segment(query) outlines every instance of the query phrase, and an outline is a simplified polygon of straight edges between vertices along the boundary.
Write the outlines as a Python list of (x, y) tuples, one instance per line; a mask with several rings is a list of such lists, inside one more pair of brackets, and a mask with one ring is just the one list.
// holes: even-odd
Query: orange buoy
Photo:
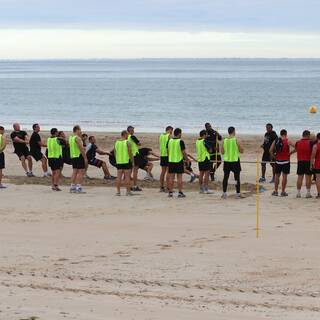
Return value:
[(314, 114), (317, 113), (317, 106), (313, 105), (309, 108), (309, 112)]

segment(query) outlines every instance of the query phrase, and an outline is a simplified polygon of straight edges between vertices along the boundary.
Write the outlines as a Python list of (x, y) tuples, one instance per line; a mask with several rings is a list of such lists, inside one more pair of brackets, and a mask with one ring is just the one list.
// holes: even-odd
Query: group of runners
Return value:
[[(240, 155), (244, 150), (242, 143), (236, 136), (236, 130), (233, 126), (228, 128), (228, 136), (224, 138), (207, 122), (195, 142), (196, 150), (196, 158), (187, 152), (186, 146), (182, 138), (182, 129), (168, 126), (159, 138), (159, 155), (153, 152), (151, 148), (143, 148), (141, 143), (135, 134), (134, 127), (130, 126), (121, 132), (119, 139), (115, 143), (112, 151), (104, 151), (98, 147), (95, 136), (89, 136), (82, 132), (79, 125), (74, 126), (72, 134), (67, 138), (64, 132), (52, 127), (50, 131), (50, 136), (45, 142), (41, 139), (39, 123), (32, 126), (33, 132), (29, 140), (27, 132), (22, 130), (19, 124), (15, 123), (10, 136), (16, 153), (27, 176), (33, 178), (33, 159), (41, 162), (44, 177), (52, 176), (52, 191), (61, 191), (59, 186), (64, 165), (72, 165), (72, 170), (70, 193), (85, 193), (82, 187), (82, 182), (89, 165), (102, 168), (105, 180), (116, 180), (116, 195), (120, 196), (122, 183), (126, 188), (126, 195), (130, 196), (143, 190), (138, 186), (138, 173), (141, 168), (146, 172), (145, 180), (154, 180), (152, 172), (153, 166), (152, 161), (160, 161), (160, 192), (168, 193), (168, 197), (173, 197), (175, 180), (177, 181), (178, 197), (184, 199), (183, 184), (183, 174), (189, 174), (192, 183), (198, 177), (201, 194), (211, 194), (209, 187), (209, 180), (215, 181), (215, 172), (223, 162), (224, 177), (222, 185), (223, 189), (222, 198), (226, 200), (229, 176), (233, 173), (236, 184), (236, 198), (242, 198), (240, 187), (240, 174), (241, 170)], [(316, 181), (317, 191), (317, 198), (320, 198), (320, 132), (314, 137), (308, 130), (304, 131), (300, 140), (294, 143), (288, 138), (287, 131), (283, 129), (278, 137), (271, 124), (267, 124), (264, 140), (262, 147), (264, 151), (261, 163), (261, 173), (260, 183), (266, 183), (266, 166), (269, 162), (274, 176), (270, 182), (274, 184), (273, 196), (286, 196), (287, 177), (290, 172), (290, 157), (293, 153), (297, 152), (297, 197), (301, 198), (301, 190), (304, 177), (306, 182), (306, 198), (312, 198), (311, 189), (313, 177)], [(4, 132), (4, 128), (0, 126), (0, 189), (6, 188), (2, 183), (2, 170), (5, 166), (5, 159), (4, 152), (7, 142)], [(117, 177), (112, 176), (105, 161), (96, 158), (96, 154), (109, 156), (109, 163), (117, 169)], [(199, 174), (194, 173), (191, 164), (191, 160), (198, 163)], [(46, 153), (42, 154), (42, 148), (46, 148)], [(278, 192), (281, 178), (281, 192)], [(51, 169), (51, 173), (48, 172), (48, 165)]]

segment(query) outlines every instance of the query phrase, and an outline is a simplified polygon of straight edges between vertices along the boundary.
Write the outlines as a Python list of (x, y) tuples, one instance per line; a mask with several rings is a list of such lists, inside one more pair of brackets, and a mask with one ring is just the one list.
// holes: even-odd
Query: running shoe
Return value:
[(71, 193), (76, 193), (76, 188), (75, 187), (71, 187), (69, 191)]
[(114, 195), (119, 196), (121, 196), (121, 194), (122, 193), (118, 192)]
[(2, 184), (0, 184), (0, 189), (6, 189), (7, 187)]
[(63, 191), (57, 186), (52, 186), (52, 191)]
[(75, 193), (80, 194), (86, 194), (86, 192), (81, 188), (77, 188), (79, 189), (76, 189)]
[(289, 194), (285, 192), (281, 192), (281, 197), (287, 197), (288, 195)]
[(265, 177), (260, 177), (259, 182), (259, 183), (263, 183), (266, 182), (266, 181)]
[(34, 177), (34, 174), (32, 172), (28, 172), (26, 173), (27, 177)]
[(299, 191), (296, 196), (296, 198), (301, 198), (301, 193)]
[(168, 195), (169, 198), (173, 198), (173, 192), (169, 192)]
[(307, 200), (308, 199), (313, 198), (310, 192), (307, 192), (306, 195)]
[(159, 192), (166, 193), (166, 188), (164, 187), (160, 187), (160, 188)]
[(243, 199), (244, 197), (241, 193), (237, 193), (236, 195), (236, 199)]
[(128, 192), (126, 192), (126, 196), (134, 196), (134, 194), (130, 191)]
[(111, 175), (109, 176), (104, 176), (104, 179), (107, 180), (115, 180), (116, 178), (116, 177)]
[(213, 191), (212, 191), (207, 188), (204, 190), (205, 195), (206, 194), (213, 194)]
[(227, 193), (223, 193), (221, 197), (221, 199), (227, 199)]
[(134, 187), (133, 188), (132, 186), (131, 191), (137, 192), (141, 192), (142, 190), (140, 187), (136, 186)]
[(278, 192), (274, 191), (272, 192), (272, 196), (278, 196), (279, 195)]
[(185, 198), (186, 196), (183, 192), (179, 192), (178, 197), (179, 198)]

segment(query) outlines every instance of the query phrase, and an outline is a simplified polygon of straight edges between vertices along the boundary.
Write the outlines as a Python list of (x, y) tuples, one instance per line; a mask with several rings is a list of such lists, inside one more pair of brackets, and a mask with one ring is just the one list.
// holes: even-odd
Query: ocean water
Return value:
[(310, 105), (320, 105), (320, 60), (292, 60), (220, 59), (190, 60), (180, 59), (158, 60), (135, 60), (7, 61), (0, 61), (0, 123), (8, 127), (14, 122), (21, 122), (23, 129), (29, 129), (33, 123), (40, 123), (43, 129), (49, 129), (54, 126), (64, 130), (70, 130), (74, 124), (80, 124), (85, 131), (120, 131), (131, 123), (139, 132), (160, 132), (168, 124), (181, 128), (186, 132), (198, 132), (205, 122), (210, 122), (223, 133), (231, 125), (236, 127), (238, 133), (262, 133), (267, 122), (273, 123), (276, 130), (286, 128), (291, 133), (298, 133), (307, 128), (313, 131), (320, 131), (320, 107), (318, 114), (312, 115), (308, 111)]

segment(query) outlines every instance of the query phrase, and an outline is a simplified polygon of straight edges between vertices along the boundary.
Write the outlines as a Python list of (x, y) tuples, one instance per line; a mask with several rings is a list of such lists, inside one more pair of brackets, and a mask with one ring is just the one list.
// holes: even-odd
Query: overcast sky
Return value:
[(320, 0), (169, 0), (119, 0), (115, 1), (101, 0), (27, 0), (0, 0), (0, 58), (117, 58), (164, 57), (320, 57)]

